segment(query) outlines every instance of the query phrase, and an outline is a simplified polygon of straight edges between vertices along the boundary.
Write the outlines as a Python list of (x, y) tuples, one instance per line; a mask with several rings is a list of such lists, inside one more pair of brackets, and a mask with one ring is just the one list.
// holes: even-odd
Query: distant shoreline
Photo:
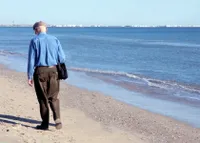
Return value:
[[(114, 26), (115, 25), (111, 26), (97, 25), (91, 25), (87, 26), (81, 25), (48, 25), (48, 27), (64, 28), (200, 28), (200, 25), (183, 26), (179, 25), (165, 25), (161, 26), (163, 25), (154, 26), (138, 25), (132, 25), (116, 26), (118, 25)], [(32, 27), (32, 25), (26, 24), (0, 24), (0, 27), (29, 27), (27, 28)]]

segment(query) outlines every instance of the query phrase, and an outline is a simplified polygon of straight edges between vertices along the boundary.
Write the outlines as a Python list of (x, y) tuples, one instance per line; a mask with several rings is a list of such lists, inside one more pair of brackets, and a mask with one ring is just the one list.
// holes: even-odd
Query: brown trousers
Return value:
[(41, 125), (49, 127), (49, 104), (53, 114), (53, 118), (55, 122), (60, 122), (60, 105), (58, 95), (60, 86), (60, 82), (58, 78), (58, 75), (56, 67), (38, 67), (35, 69), (34, 78), (34, 84), (37, 97), (40, 107), (40, 114), (42, 119), (42, 123)]

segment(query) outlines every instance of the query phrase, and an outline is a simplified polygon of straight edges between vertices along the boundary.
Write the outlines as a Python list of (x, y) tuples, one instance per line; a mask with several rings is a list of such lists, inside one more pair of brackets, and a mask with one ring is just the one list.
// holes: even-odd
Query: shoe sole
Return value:
[(57, 123), (55, 126), (56, 129), (58, 130), (62, 128), (62, 123)]

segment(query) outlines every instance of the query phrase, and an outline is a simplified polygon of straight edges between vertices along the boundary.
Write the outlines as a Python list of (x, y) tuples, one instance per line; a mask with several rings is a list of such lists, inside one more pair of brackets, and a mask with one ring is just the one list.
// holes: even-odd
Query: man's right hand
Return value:
[(30, 79), (28, 81), (29, 86), (33, 87), (33, 81), (34, 80)]

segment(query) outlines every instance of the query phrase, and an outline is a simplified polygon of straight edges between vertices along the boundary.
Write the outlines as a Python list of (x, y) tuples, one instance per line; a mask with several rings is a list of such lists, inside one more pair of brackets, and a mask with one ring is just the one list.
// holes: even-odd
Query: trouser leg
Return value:
[(44, 103), (48, 101), (41, 100), (40, 102), (39, 100), (40, 108), (40, 113), (42, 120), (42, 124), (40, 125), (47, 126), (49, 125), (49, 108), (47, 103)]
[(58, 76), (57, 71), (54, 71), (54, 70), (50, 72), (49, 75), (49, 85), (48, 96), (49, 96), (48, 98), (51, 109), (53, 113), (53, 118), (56, 123), (62, 122), (60, 120), (60, 103), (58, 94), (59, 94), (60, 81), (58, 80)]
[(40, 109), (40, 113), (42, 120), (42, 124), (43, 126), (47, 126), (48, 128), (49, 122), (49, 110), (48, 103), (47, 92), (48, 80), (48, 76), (47, 74), (42, 72), (38, 72), (37, 74), (34, 74), (34, 81), (35, 89), (38, 101), (40, 106), (39, 105)]
[(53, 113), (53, 117), (54, 121), (58, 123), (58, 122), (62, 122), (60, 120), (60, 106), (59, 99), (55, 100), (49, 102), (50, 104), (51, 109)]

